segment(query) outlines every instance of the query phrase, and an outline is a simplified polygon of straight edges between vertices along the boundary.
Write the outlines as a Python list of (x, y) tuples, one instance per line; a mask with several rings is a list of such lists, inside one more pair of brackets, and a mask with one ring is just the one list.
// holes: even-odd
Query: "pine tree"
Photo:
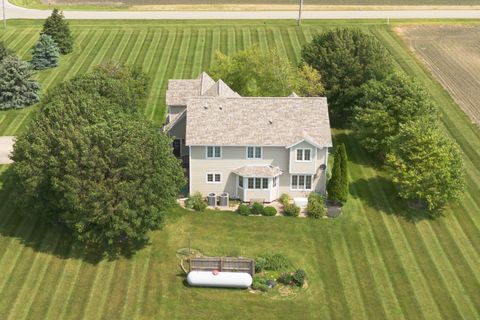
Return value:
[(46, 34), (41, 34), (39, 39), (32, 49), (32, 65), (34, 69), (38, 70), (50, 68), (58, 66), (59, 54), (59, 49), (56, 44), (50, 36)]
[(21, 60), (16, 55), (9, 55), (1, 61), (0, 66), (0, 109), (21, 108), (31, 105), (39, 101), (38, 92), (40, 88), (39, 83), (31, 79), (32, 73), (33, 72), (30, 64)]
[(64, 19), (64, 14), (57, 9), (54, 9), (50, 17), (45, 20), (41, 34), (46, 34), (52, 37), (59, 49), (61, 54), (67, 54), (73, 51), (73, 40), (68, 23)]
[(338, 151), (340, 166), (341, 173), (340, 177), (340, 186), (339, 191), (340, 189), (339, 199), (342, 203), (347, 201), (348, 193), (348, 188), (349, 184), (348, 179), (348, 160), (346, 150), (346, 148), (344, 144), (340, 144), (338, 147)]
[(340, 150), (339, 146), (336, 146), (334, 154), (334, 162), (332, 170), (332, 176), (328, 182), (327, 188), (329, 200), (334, 203), (338, 203), (342, 201), (342, 194), (341, 190), (342, 188), (341, 184), (342, 182), (342, 176), (341, 159)]
[(14, 52), (6, 47), (3, 41), (0, 41), (0, 62), (6, 57), (10, 55), (14, 54)]

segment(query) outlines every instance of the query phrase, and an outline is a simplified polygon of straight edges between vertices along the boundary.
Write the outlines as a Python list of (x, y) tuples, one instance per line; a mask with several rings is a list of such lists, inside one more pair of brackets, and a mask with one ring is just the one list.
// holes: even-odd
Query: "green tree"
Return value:
[(32, 61), (31, 63), (34, 69), (38, 70), (50, 68), (58, 66), (59, 54), (60, 56), (59, 50), (56, 44), (50, 36), (46, 34), (41, 34), (39, 39), (32, 49)]
[(341, 173), (340, 178), (340, 187), (339, 200), (342, 202), (346, 202), (348, 197), (349, 180), (348, 175), (348, 159), (345, 145), (343, 143), (338, 146), (339, 151), (338, 152), (338, 153), (340, 164)]
[(51, 36), (57, 45), (59, 49), (61, 54), (67, 54), (73, 51), (73, 39), (67, 20), (66, 22), (62, 12), (55, 8), (50, 16), (45, 20), (41, 34), (45, 34)]
[(295, 91), (302, 97), (313, 97), (324, 96), (325, 92), (323, 85), (321, 76), (319, 72), (315, 69), (307, 64), (302, 64), (298, 69), (298, 73), (297, 78), (296, 87)]
[(335, 149), (334, 154), (334, 161), (332, 171), (332, 175), (327, 185), (328, 196), (329, 200), (335, 203), (339, 203), (343, 201), (346, 197), (343, 192), (343, 185), (344, 181), (342, 175), (342, 161), (341, 148), (339, 144)]
[(360, 142), (368, 151), (379, 154), (382, 158), (388, 153), (392, 139), (398, 134), (400, 125), (412, 121), (421, 120), (425, 122), (433, 122), (437, 121), (437, 113), (436, 108), (428, 94), (425, 90), (410, 78), (401, 74), (396, 73), (381, 81), (375, 80), (369, 81), (361, 87), (361, 97), (356, 103), (354, 119), (353, 123), (359, 137)]
[(243, 51), (239, 51), (229, 56), (225, 55), (220, 52), (216, 52), (216, 62), (209, 72), (214, 79), (221, 79), (235, 91), (244, 96), (289, 96), (296, 88), (297, 74), (296, 70), (290, 63), (287, 58), (281, 55), (275, 50), (260, 50), (256, 45)]
[(390, 169), (398, 189), (399, 194), (402, 198), (424, 204), (433, 216), (437, 215), (449, 202), (459, 200), (465, 188), (464, 174), (465, 170), (462, 157), (458, 148), (455, 143), (445, 136), (435, 124), (421, 121), (400, 125), (400, 132), (393, 141), (391, 151), (386, 158), (387, 165)]
[(325, 86), (327, 98), (329, 99), (329, 108), (332, 120), (338, 124), (343, 124), (351, 120), (352, 109), (359, 95), (359, 87), (368, 81), (374, 79), (381, 80), (393, 71), (392, 61), (390, 55), (386, 49), (373, 35), (367, 34), (358, 29), (347, 29), (335, 29), (316, 35), (313, 40), (302, 48), (301, 57), (303, 62), (308, 64), (320, 72)]
[[(108, 95), (102, 88), (108, 86), (117, 92), (123, 86), (122, 81), (99, 81), (90, 74), (77, 78), (50, 91), (26, 130), (18, 138), (12, 155), (14, 172), (18, 179), (20, 202), (32, 214), (40, 216), (44, 220), (61, 224), (70, 230), (75, 239), (96, 250), (106, 250), (111, 253), (119, 253), (120, 249), (130, 248), (148, 239), (148, 232), (161, 226), (165, 211), (176, 203), (176, 197), (185, 180), (180, 163), (172, 154), (170, 138), (162, 133), (139, 112), (131, 108), (129, 99), (124, 102)], [(89, 78), (94, 85), (85, 85)], [(78, 90), (73, 90), (78, 83)]]
[(12, 50), (6, 47), (3, 41), (0, 41), (0, 62), (6, 57), (10, 55), (12, 55), (15, 53)]
[(7, 55), (0, 63), (0, 109), (21, 108), (31, 105), (39, 101), (38, 91), (40, 90), (39, 84), (35, 81), (31, 79), (33, 71), (29, 63), (22, 61), (15, 55)]

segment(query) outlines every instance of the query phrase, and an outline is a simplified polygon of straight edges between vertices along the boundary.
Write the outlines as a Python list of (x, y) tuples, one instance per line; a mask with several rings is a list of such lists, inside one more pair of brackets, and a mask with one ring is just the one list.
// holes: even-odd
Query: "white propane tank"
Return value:
[(253, 279), (249, 273), (231, 272), (220, 272), (216, 270), (212, 271), (190, 271), (187, 277), (187, 281), (190, 286), (215, 287), (242, 288), (248, 288), (252, 283)]

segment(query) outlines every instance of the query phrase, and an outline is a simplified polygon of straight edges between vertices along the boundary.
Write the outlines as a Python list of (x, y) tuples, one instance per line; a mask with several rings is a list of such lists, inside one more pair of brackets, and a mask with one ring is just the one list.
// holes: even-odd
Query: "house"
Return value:
[(287, 193), (293, 197), (305, 197), (312, 191), (324, 193), (326, 189), (326, 179), (328, 148), (332, 146), (331, 132), (326, 97), (303, 98), (293, 94), (288, 97), (242, 97), (231, 89), (221, 80), (215, 81), (204, 72), (196, 80), (169, 80), (166, 96), (168, 111), (167, 124), (162, 129), (174, 138), (173, 147), (175, 156), (182, 159), (188, 175), (190, 193), (199, 192), (206, 196), (211, 193), (229, 193), (230, 197), (239, 199), (246, 202), (255, 201), (271, 202), (279, 198), (282, 193)]

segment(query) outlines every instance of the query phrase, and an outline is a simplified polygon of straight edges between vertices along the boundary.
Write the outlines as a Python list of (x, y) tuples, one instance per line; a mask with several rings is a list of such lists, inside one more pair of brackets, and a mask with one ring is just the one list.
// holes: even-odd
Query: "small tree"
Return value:
[(0, 62), (6, 57), (10, 55), (12, 55), (15, 53), (12, 50), (6, 47), (3, 41), (0, 41)]
[(400, 126), (400, 133), (393, 141), (391, 151), (386, 157), (387, 163), (392, 173), (394, 181), (397, 185), (399, 194), (402, 198), (418, 202), (425, 205), (432, 215), (437, 215), (448, 202), (460, 199), (465, 187), (464, 174), (465, 170), (462, 157), (458, 148), (455, 143), (445, 136), (435, 124), (423, 122), (412, 122)]
[(296, 86), (296, 91), (300, 96), (307, 97), (313, 97), (324, 96), (325, 91), (320, 73), (318, 71), (307, 64), (302, 64), (298, 69), (297, 81)]
[(345, 146), (343, 143), (338, 146), (339, 150), (340, 164), (341, 172), (340, 185), (340, 189), (339, 200), (342, 202), (346, 202), (348, 197), (348, 188), (349, 184), (348, 175), (348, 160)]
[(391, 57), (387, 50), (373, 35), (365, 33), (358, 29), (333, 29), (315, 36), (312, 41), (302, 48), (301, 57), (303, 62), (309, 64), (321, 74), (329, 101), (329, 109), (333, 121), (344, 123), (351, 118), (353, 105), (357, 101), (359, 93), (359, 87), (368, 81), (374, 79), (383, 79), (392, 72), (393, 68)]
[(41, 34), (39, 39), (32, 49), (32, 66), (37, 70), (45, 69), (55, 67), (58, 65), (59, 55), (59, 50), (57, 46), (53, 40), (49, 35), (45, 34)]
[(39, 84), (35, 81), (31, 79), (32, 71), (30, 64), (21, 60), (16, 55), (7, 55), (0, 63), (0, 109), (21, 108), (31, 105), (39, 101), (38, 91), (40, 90)]
[(57, 45), (59, 49), (61, 54), (67, 54), (73, 51), (73, 38), (68, 24), (65, 20), (64, 16), (62, 12), (55, 8), (50, 16), (45, 20), (41, 34), (45, 34), (51, 36)]
[(332, 176), (328, 182), (327, 186), (328, 196), (329, 200), (335, 203), (338, 203), (342, 201), (342, 172), (340, 150), (339, 146), (336, 146), (334, 154), (334, 161), (332, 171)]

